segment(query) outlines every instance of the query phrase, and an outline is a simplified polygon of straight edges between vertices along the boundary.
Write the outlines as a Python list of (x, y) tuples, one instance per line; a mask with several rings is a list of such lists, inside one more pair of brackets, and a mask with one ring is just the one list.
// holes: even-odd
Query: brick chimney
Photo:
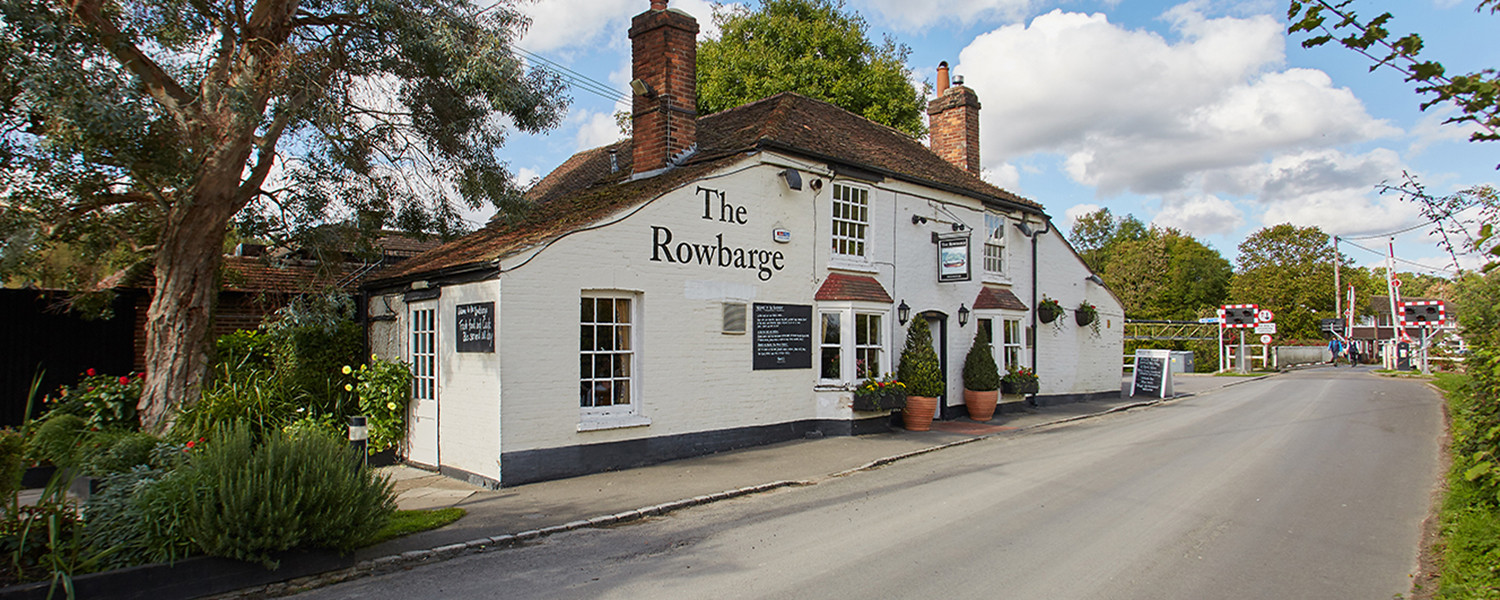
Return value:
[(980, 174), (979, 136), (979, 114), (980, 104), (974, 91), (962, 85), (962, 79), (950, 87), (948, 63), (942, 62), (939, 66), (934, 99), (928, 103), (930, 148), (945, 160), (977, 176)]
[(672, 161), (696, 147), (696, 38), (699, 28), (695, 19), (682, 11), (667, 8), (668, 0), (651, 0), (651, 9), (634, 17), (629, 33), (632, 43), (632, 105), (633, 174), (650, 173), (667, 167)]

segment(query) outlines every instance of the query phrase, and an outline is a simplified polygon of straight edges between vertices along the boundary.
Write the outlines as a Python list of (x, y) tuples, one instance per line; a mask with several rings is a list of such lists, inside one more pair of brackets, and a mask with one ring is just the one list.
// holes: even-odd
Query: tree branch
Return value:
[(187, 113), (194, 100), (164, 69), (128, 40), (110, 20), (102, 14), (102, 0), (73, 0), (71, 4), (66, 4), (67, 0), (59, 0), (63, 6), (84, 29), (91, 32), (120, 64), (139, 78), (147, 91), (177, 122), (183, 131), (190, 131), (189, 123), (192, 119)]

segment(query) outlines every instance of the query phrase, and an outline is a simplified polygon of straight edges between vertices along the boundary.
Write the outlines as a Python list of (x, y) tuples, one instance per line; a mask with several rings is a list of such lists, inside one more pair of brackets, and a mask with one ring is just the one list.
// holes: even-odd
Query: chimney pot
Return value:
[(668, 0), (652, 0), (651, 9), (633, 18), (629, 35), (632, 42), (632, 172), (638, 176), (670, 167), (673, 161), (690, 154), (696, 146), (696, 36), (700, 28), (693, 17), (679, 10), (667, 10)]
[(650, 4), (651, 6), (651, 10), (667, 10), (668, 0), (651, 0)]
[(937, 79), (935, 92), (936, 96), (942, 96), (950, 86), (949, 77), (949, 67), (947, 62), (945, 61), (939, 63), (937, 71)]
[(950, 86), (950, 75), (947, 63), (943, 62), (938, 67), (937, 96), (928, 103), (929, 127), (929, 142), (932, 151), (950, 163), (977, 176), (981, 170), (979, 156), (979, 122), (978, 115), (980, 104), (974, 90), (963, 87), (963, 77), (953, 76)]

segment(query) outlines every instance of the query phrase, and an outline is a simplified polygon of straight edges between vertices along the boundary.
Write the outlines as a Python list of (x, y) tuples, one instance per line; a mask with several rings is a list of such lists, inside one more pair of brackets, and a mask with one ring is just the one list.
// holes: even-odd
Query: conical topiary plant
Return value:
[(898, 370), (898, 379), (906, 385), (909, 396), (936, 397), (944, 394), (945, 384), (939, 363), (931, 341), (931, 334), (925, 319), (919, 317), (914, 319), (908, 329), (905, 346), (901, 354)]
[(1000, 375), (994, 360), (990, 344), (977, 333), (975, 339), (966, 357), (963, 373), (964, 386), (966, 390), (979, 391), (994, 391), (998, 389), (1000, 382)]

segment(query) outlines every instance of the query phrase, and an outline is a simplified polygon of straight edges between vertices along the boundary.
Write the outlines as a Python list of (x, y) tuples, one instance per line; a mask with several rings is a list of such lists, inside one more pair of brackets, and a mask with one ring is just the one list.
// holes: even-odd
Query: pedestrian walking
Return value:
[(1339, 356), (1343, 349), (1343, 343), (1339, 338), (1335, 337), (1329, 341), (1329, 346), (1328, 346), (1332, 356), (1330, 362), (1333, 366), (1337, 367)]

